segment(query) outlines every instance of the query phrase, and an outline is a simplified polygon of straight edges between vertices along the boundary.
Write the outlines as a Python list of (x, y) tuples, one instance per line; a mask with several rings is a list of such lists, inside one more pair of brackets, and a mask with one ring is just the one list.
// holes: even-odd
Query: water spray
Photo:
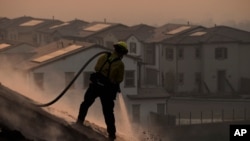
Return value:
[(129, 115), (126, 107), (127, 107), (123, 96), (122, 94), (118, 94), (119, 106), (121, 114), (121, 116), (123, 119), (123, 129), (126, 129), (125, 134), (126, 132), (126, 136), (130, 139), (128, 140), (138, 141), (137, 136), (135, 136), (132, 126), (132, 125), (129, 119)]

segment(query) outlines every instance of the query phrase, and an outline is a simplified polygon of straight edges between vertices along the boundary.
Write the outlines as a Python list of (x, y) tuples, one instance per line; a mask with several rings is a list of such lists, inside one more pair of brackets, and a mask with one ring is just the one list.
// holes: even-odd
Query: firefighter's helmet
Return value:
[(120, 41), (115, 44), (114, 45), (115, 51), (119, 53), (124, 54), (124, 55), (128, 53), (127, 45), (124, 41)]

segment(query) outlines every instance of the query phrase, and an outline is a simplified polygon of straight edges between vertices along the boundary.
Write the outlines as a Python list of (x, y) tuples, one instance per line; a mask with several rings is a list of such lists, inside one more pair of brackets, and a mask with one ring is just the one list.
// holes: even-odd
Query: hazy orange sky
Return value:
[(139, 24), (142, 23), (152, 25), (162, 25), (174, 21), (188, 21), (191, 23), (196, 23), (208, 21), (212, 21), (218, 24), (230, 21), (234, 21), (237, 23), (243, 21), (250, 20), (250, 0), (103, 0), (105, 1), (97, 0), (0, 0), (0, 17), (6, 17), (13, 18), (25, 15), (40, 18), (52, 18), (53, 16), (57, 19), (65, 21), (72, 20), (76, 18), (90, 22), (95, 21), (103, 21), (105, 17), (107, 21), (123, 23), (129, 25)]

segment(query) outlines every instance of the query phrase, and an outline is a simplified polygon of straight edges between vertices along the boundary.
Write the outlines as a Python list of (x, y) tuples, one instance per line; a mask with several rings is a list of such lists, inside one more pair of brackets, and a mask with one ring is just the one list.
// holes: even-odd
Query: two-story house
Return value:
[(36, 48), (31, 45), (26, 43), (21, 43), (6, 41), (0, 41), (0, 65), (2, 70), (4, 70), (4, 68), (12, 68), (16, 66), (18, 64), (24, 60), (28, 58), (34, 54), (34, 49)]
[(138, 74), (138, 82), (139, 87), (142, 87), (144, 84), (144, 76), (143, 78), (144, 70), (145, 70), (144, 67), (145, 53), (144, 54), (145, 50), (145, 41), (152, 36), (154, 28), (154, 27), (143, 24), (139, 24), (139, 25), (132, 26), (125, 29), (119, 30), (110, 30), (103, 38), (106, 46), (110, 48), (112, 48), (111, 44), (121, 40), (126, 42), (128, 46), (128, 50), (129, 50), (128, 54), (134, 56), (138, 57), (142, 60), (137, 64), (139, 65), (138, 68), (139, 69)]
[(35, 46), (39, 46), (38, 40), (39, 38), (39, 36), (37, 36), (36, 30), (45, 26), (51, 26), (59, 23), (62, 22), (54, 19), (46, 19), (36, 18), (26, 16), (20, 17), (13, 19), (9, 20), (7, 26), (4, 22), (3, 25), (5, 27), (3, 33), (5, 34), (4, 37), (5, 40), (18, 41), (26, 42)]
[(5, 17), (0, 17), (0, 40), (2, 40), (6, 39), (7, 31), (6, 32), (6, 27), (9, 25), (10, 19)]
[[(145, 46), (145, 73), (145, 79), (144, 83), (149, 86), (154, 87), (162, 87), (164, 79), (162, 72), (160, 71), (161, 69), (164, 65), (162, 61), (162, 56), (164, 52), (163, 48), (163, 44), (164, 40), (166, 40), (187, 32), (203, 29), (204, 27), (192, 25), (186, 24), (188, 25), (178, 24), (166, 24), (164, 25), (159, 27), (154, 30), (154, 33), (152, 37), (147, 40), (147, 44)], [(168, 91), (171, 92), (173, 91)]]
[(70, 36), (73, 36), (78, 35), (79, 31), (85, 26), (89, 24), (88, 22), (77, 19), (74, 20), (66, 22), (63, 22), (53, 25), (46, 26), (37, 30), (37, 34), (38, 38), (37, 42), (38, 42), (40, 46), (45, 45), (51, 42), (56, 41), (62, 38), (66, 38)]
[(164, 44), (162, 58), (162, 63), (163, 81), (164, 87), (170, 91), (173, 91), (177, 93), (190, 93), (194, 94), (209, 93), (226, 94), (239, 92), (246, 88), (250, 77), (249, 72), (249, 62), (245, 60), (249, 60), (248, 54), (250, 49), (250, 33), (248, 32), (224, 26), (217, 26), (215, 27), (188, 32), (179, 36), (174, 37), (164, 41)]

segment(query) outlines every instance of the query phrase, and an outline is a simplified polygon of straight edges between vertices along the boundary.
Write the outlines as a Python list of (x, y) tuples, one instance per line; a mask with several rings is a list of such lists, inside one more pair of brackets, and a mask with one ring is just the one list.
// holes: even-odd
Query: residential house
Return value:
[(145, 85), (151, 87), (162, 87), (163, 83), (163, 75), (161, 71), (161, 67), (165, 67), (165, 66), (161, 59), (164, 51), (163, 50), (163, 45), (162, 43), (163, 41), (176, 36), (190, 31), (194, 31), (199, 29), (203, 29), (204, 27), (192, 25), (172, 24), (166, 24), (162, 26), (155, 29), (154, 32), (153, 36), (147, 40), (147, 44), (145, 46), (145, 70), (144, 77), (145, 75), (144, 81)]
[(125, 29), (128, 27), (122, 24), (116, 23), (110, 23), (103, 21), (105, 22), (94, 22), (90, 23), (86, 26), (79, 30), (79, 31), (78, 35), (72, 36), (68, 36), (67, 39), (82, 41), (84, 41), (92, 43), (96, 43), (96, 44), (104, 46), (109, 47), (113, 45), (113, 43), (105, 43), (103, 39), (104, 36), (111, 31), (122, 30), (120, 29)]
[(138, 64), (138, 82), (137, 82), (139, 87), (142, 87), (144, 81), (144, 77), (141, 75), (144, 74), (144, 63), (146, 58), (145, 57), (145, 51), (144, 49), (145, 41), (152, 36), (154, 28), (154, 27), (143, 24), (139, 24), (139, 25), (132, 26), (125, 29), (117, 30), (110, 30), (103, 38), (104, 42), (105, 42), (107, 47), (109, 48), (113, 48), (113, 44), (118, 41), (125, 41), (127, 44), (129, 53), (128, 51), (129, 56), (130, 55), (135, 56), (140, 58), (140, 62)]
[(56, 41), (60, 39), (78, 35), (80, 30), (85, 26), (89, 24), (90, 23), (80, 20), (76, 19), (71, 21), (65, 22), (61, 22), (55, 25), (51, 25), (41, 28), (38, 31), (37, 29), (38, 42), (40, 46), (42, 46), (54, 41)]
[(170, 91), (173, 91), (177, 94), (187, 93), (198, 94), (206, 93), (223, 95), (224, 94), (233, 94), (241, 92), (249, 92), (250, 65), (249, 61), (250, 45), (250, 32), (239, 30), (234, 28), (223, 26), (214, 26), (216, 27), (206, 28), (189, 32), (163, 41), (163, 49), (161, 57), (162, 65), (161, 71), (163, 75), (163, 84), (166, 89)]
[(8, 67), (12, 68), (16, 66), (18, 64), (24, 60), (28, 58), (34, 54), (34, 49), (36, 48), (31, 45), (26, 43), (21, 43), (6, 41), (0, 41), (0, 64), (2, 69), (4, 68), (8, 68)]
[(6, 39), (7, 31), (6, 32), (6, 27), (9, 25), (10, 19), (5, 17), (1, 17), (0, 20), (0, 40), (2, 40)]
[(3, 22), (4, 30), (1, 32), (5, 34), (4, 37), (5, 40), (16, 41), (20, 41), (25, 42), (31, 44), (35, 46), (39, 46), (38, 40), (39, 42), (39, 37), (36, 32), (36, 30), (45, 26), (51, 26), (60, 23), (60, 21), (53, 19), (46, 19), (36, 18), (26, 16), (20, 17), (13, 19), (4, 24)]
[(112, 45), (118, 41), (124, 41), (127, 43), (129, 52), (127, 53), (130, 55), (136, 56), (142, 58), (143, 58), (144, 53), (143, 52), (143, 44), (147, 38), (151, 37), (154, 29), (155, 28), (144, 24), (139, 24), (141, 25), (137, 25), (118, 30), (109, 30), (109, 31), (103, 38), (105, 43), (107, 43), (104, 45), (110, 48), (114, 47)]

